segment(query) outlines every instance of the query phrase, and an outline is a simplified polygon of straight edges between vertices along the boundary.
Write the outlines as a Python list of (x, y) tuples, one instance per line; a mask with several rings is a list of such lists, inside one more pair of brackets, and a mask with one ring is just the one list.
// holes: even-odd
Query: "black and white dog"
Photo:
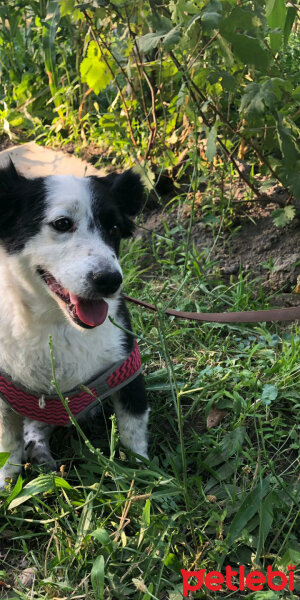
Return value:
[[(28, 180), (16, 171), (12, 162), (7, 167), (0, 170), (0, 371), (3, 384), (0, 389), (0, 452), (10, 452), (10, 457), (0, 472), (0, 489), (6, 486), (6, 480), (20, 471), (22, 461), (45, 463), (54, 470), (55, 464), (49, 449), (49, 437), (54, 427), (46, 422), (34, 420), (16, 412), (10, 402), (10, 389), (27, 390), (29, 394), (53, 396), (49, 335), (53, 338), (56, 372), (59, 388), (63, 394), (83, 384), (88, 384), (97, 374), (110, 368), (113, 362), (122, 364), (133, 350), (135, 339), (111, 322), (109, 315), (126, 330), (131, 329), (128, 313), (121, 294), (122, 272), (118, 259), (120, 240), (131, 235), (134, 227), (132, 219), (141, 208), (143, 189), (139, 176), (130, 170), (120, 174), (111, 174), (105, 177), (52, 176)], [(114, 400), (121, 443), (136, 453), (147, 458), (147, 438), (148, 406), (142, 377), (140, 374), (118, 392)], [(1, 390), (5, 390), (9, 389), (5, 398)]]

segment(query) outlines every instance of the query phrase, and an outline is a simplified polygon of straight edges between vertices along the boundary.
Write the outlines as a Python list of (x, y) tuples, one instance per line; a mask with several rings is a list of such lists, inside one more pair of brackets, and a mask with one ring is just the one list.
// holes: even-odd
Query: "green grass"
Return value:
[[(148, 393), (152, 408), (150, 422), (150, 465), (140, 465), (118, 443), (117, 427), (109, 404), (105, 404), (103, 425), (88, 445), (75, 429), (55, 434), (53, 446), (59, 463), (64, 465), (59, 476), (39, 473), (34, 466), (2, 495), (1, 540), (1, 576), (3, 597), (43, 599), (63, 598), (161, 600), (182, 598), (181, 568), (214, 570), (228, 565), (265, 570), (268, 564), (285, 571), (288, 563), (300, 564), (299, 525), (299, 479), (297, 489), (299, 440), (300, 330), (294, 325), (282, 328), (278, 325), (236, 325), (198, 324), (166, 317), (162, 310), (167, 305), (186, 310), (246, 310), (268, 305), (273, 300), (264, 295), (257, 282), (241, 274), (227, 286), (220, 279), (217, 265), (211, 262), (208, 254), (197, 255), (195, 247), (186, 259), (185, 240), (175, 243), (169, 232), (155, 239), (153, 256), (139, 239), (126, 246), (123, 264), (126, 275), (126, 293), (159, 304), (158, 316), (134, 306), (130, 307), (135, 331), (140, 343)], [(206, 418), (213, 403), (228, 413), (217, 427), (207, 430)], [(297, 579), (298, 592), (254, 592), (251, 597), (255, 599), (297, 598), (300, 587)], [(29, 591), (17, 578), (24, 567), (33, 567), (35, 574)], [(225, 589), (222, 593), (198, 592), (194, 598), (219, 598), (240, 597)], [(148, 267), (156, 276), (149, 278)]]

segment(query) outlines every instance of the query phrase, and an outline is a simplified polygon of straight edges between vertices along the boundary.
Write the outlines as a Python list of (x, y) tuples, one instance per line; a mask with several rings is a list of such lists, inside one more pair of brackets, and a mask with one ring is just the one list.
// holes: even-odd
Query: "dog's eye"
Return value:
[(58, 219), (57, 219), (51, 223), (51, 226), (57, 231), (62, 232), (66, 232), (72, 230), (74, 226), (72, 219), (66, 217), (62, 217)]
[(110, 232), (109, 232), (112, 237), (117, 238), (121, 236), (121, 231), (119, 226), (118, 225), (114, 225), (110, 230)]

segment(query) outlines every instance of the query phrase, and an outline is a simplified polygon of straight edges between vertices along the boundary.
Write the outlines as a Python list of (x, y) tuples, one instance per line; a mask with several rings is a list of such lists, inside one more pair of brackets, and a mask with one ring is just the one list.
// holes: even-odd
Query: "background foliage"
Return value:
[(0, 5), (0, 16), (3, 24), (0, 42), (2, 128), (11, 135), (22, 129), (27, 136), (40, 131), (41, 139), (55, 135), (58, 142), (65, 143), (69, 140), (95, 140), (119, 159), (148, 161), (158, 169), (174, 169), (181, 174), (195, 146), (202, 150), (202, 159), (210, 162), (216, 160), (216, 152), (224, 160), (229, 160), (254, 192), (258, 192), (259, 183), (242, 169), (238, 159), (245, 159), (264, 173), (288, 186), (296, 196), (300, 196), (299, 112), (300, 80), (297, 58), (299, 51), (297, 43), (297, 4), (281, 0), (235, 1), (208, 0), (156, 2), (101, 1), (78, 4), (74, 0), (15, 2), (11, 0)]

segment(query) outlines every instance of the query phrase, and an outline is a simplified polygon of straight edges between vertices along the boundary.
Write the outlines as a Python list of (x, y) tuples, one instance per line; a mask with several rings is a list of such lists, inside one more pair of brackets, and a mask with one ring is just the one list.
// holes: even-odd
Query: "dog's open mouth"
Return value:
[(69, 314), (74, 322), (84, 328), (93, 328), (102, 324), (106, 319), (108, 311), (108, 305), (106, 301), (102, 299), (92, 300), (83, 298), (74, 294), (61, 286), (57, 280), (50, 273), (39, 268), (38, 272), (51, 291), (53, 293), (61, 300), (63, 301)]

